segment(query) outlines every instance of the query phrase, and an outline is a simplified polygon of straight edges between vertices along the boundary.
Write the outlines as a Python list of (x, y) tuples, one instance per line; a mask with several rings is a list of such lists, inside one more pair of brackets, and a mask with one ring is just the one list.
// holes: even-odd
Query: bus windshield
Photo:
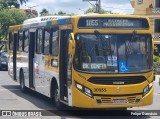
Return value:
[(98, 33), (88, 34), (84, 33), (86, 34), (77, 34), (76, 37), (76, 50), (74, 60), (74, 65), (75, 69), (81, 71), (81, 72), (96, 73), (131, 73), (144, 72), (152, 70), (152, 60), (153, 62), (152, 55), (153, 54), (152, 47), (152, 39), (151, 35), (147, 34), (104, 34)]

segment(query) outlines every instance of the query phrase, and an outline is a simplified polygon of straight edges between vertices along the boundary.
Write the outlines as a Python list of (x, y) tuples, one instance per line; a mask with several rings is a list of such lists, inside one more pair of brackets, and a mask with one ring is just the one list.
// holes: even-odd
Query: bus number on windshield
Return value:
[(98, 26), (98, 20), (86, 20), (86, 26), (90, 27), (90, 26), (94, 27), (92, 26)]

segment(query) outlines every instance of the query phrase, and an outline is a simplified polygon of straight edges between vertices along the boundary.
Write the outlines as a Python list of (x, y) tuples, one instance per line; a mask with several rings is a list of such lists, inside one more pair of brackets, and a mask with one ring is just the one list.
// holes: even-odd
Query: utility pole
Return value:
[(88, 1), (88, 2), (92, 1), (96, 1), (96, 13), (101, 13), (101, 0), (82, 0), (84, 1)]

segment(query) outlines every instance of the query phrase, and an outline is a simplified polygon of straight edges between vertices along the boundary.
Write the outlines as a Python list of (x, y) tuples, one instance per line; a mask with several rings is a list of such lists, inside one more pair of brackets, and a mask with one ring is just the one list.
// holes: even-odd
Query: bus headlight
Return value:
[(152, 81), (149, 85), (149, 89), (151, 89), (153, 85), (153, 83)]
[(90, 97), (92, 97), (92, 93), (90, 89), (85, 87), (84, 90), (85, 88), (84, 93)]
[(93, 98), (92, 91), (88, 88), (80, 84), (75, 81), (75, 87), (84, 94), (92, 98)]
[(153, 85), (153, 82), (152, 82), (144, 88), (143, 92), (143, 96), (144, 96), (149, 92)]
[(76, 87), (80, 90), (82, 91), (83, 90), (83, 86), (77, 83), (76, 82)]

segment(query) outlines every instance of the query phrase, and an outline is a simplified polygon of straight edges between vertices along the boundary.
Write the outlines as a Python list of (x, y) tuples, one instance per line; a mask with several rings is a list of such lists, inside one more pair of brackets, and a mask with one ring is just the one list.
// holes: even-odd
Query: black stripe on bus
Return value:
[(93, 96), (101, 96), (112, 97), (116, 97), (125, 96), (129, 96), (142, 95), (144, 93), (135, 93), (133, 94), (119, 94), (115, 95), (111, 94), (93, 94)]

